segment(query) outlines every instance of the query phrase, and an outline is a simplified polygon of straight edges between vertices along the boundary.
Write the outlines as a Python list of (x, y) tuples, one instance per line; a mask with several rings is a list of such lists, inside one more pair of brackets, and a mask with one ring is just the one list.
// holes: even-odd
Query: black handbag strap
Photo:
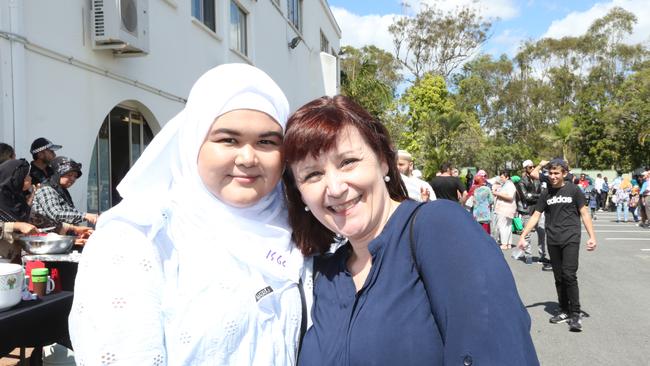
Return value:
[(298, 287), (300, 295), (302, 308), (301, 311), (301, 318), (300, 331), (298, 343), (298, 352), (299, 354), (302, 346), (303, 339), (305, 335), (307, 328), (307, 306), (305, 293), (304, 288), (304, 283), (301, 278), (298, 283)]
[(415, 219), (417, 215), (418, 210), (422, 207), (424, 203), (420, 203), (415, 209), (412, 213), (409, 219), (409, 240), (411, 256), (419, 277), (422, 282), (423, 288), (426, 295), (429, 301), (429, 305), (431, 313), (436, 321), (438, 321), (438, 317), (431, 304), (431, 298), (426, 286), (426, 282), (418, 263), (416, 254), (415, 245), (413, 238), (414, 225)]
[(413, 235), (414, 225), (415, 219), (419, 210), (425, 203), (420, 203), (414, 210), (411, 214), (409, 221), (409, 237), (410, 251), (413, 262), (420, 278), (423, 278), (417, 260), (415, 246), (413, 239)]

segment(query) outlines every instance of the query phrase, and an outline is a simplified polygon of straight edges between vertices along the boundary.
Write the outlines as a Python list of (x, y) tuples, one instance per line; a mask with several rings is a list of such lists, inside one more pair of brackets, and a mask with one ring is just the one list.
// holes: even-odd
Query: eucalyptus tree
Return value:
[(584, 168), (607, 168), (615, 165), (624, 158), (625, 144), (611, 118), (606, 118), (605, 112), (633, 68), (648, 58), (648, 51), (642, 44), (630, 45), (624, 42), (626, 36), (630, 35), (637, 20), (634, 14), (615, 6), (605, 16), (594, 21), (585, 34), (575, 37), (566, 37), (559, 39), (542, 39), (536, 42), (527, 42), (515, 58), (523, 80), (537, 79), (552, 88), (545, 98), (547, 130), (557, 125), (563, 116), (573, 116), (579, 137), (575, 142), (575, 152), (579, 164)]
[(612, 102), (608, 106), (603, 117), (608, 120), (608, 125), (614, 126), (616, 139), (621, 141), (620, 159), (616, 161), (615, 168), (629, 170), (647, 165), (650, 159), (650, 61), (639, 68), (622, 84)]
[(487, 41), (492, 23), (480, 16), (478, 10), (469, 6), (463, 6), (451, 11), (443, 11), (434, 6), (422, 4), (418, 13), (414, 17), (404, 16), (397, 17), (389, 28), (395, 48), (395, 56), (406, 69), (418, 80), (428, 73), (438, 74), (448, 80), (454, 71), (458, 69), (464, 62), (476, 55), (481, 46)]

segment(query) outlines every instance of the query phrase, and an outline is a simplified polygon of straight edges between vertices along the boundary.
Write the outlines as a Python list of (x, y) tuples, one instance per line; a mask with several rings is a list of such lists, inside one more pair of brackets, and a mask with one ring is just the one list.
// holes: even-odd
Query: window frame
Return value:
[[(217, 13), (217, 5), (216, 0), (191, 0), (191, 13), (192, 17), (196, 19), (208, 29), (215, 33), (216, 33)], [(210, 5), (212, 8), (212, 19), (207, 19), (206, 14), (206, 7), (209, 11)], [(213, 22), (210, 24), (210, 20)], [(206, 6), (207, 3), (209, 6)]]
[(321, 52), (329, 53), (330, 51), (330, 43), (327, 37), (321, 28), (320, 33), (320, 48)]
[[(249, 12), (238, 2), (234, 0), (230, 0), (229, 15), (229, 43), (231, 49), (247, 57), (249, 49), (248, 44), (248, 24)], [(233, 38), (233, 30), (235, 26), (237, 29), (237, 36)], [(237, 23), (232, 23), (235, 19), (233, 18), (234, 14), (237, 14)]]
[(302, 34), (302, 26), (303, 10), (302, 6), (303, 4), (303, 0), (287, 0), (287, 18), (292, 25)]

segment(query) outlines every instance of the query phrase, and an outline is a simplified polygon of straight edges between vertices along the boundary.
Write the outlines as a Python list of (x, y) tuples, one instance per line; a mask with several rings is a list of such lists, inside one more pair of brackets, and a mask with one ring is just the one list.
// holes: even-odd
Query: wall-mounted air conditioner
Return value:
[(91, 14), (91, 33), (93, 49), (98, 50), (111, 49), (116, 56), (135, 56), (148, 54), (149, 45), (148, 0), (91, 0), (92, 5)]

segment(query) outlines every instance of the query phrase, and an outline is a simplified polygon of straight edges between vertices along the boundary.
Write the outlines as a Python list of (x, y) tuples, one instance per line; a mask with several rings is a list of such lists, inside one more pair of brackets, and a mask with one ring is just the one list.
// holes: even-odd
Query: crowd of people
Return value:
[(650, 207), (646, 202), (649, 192), (647, 181), (650, 179), (650, 169), (647, 168), (638, 174), (623, 174), (619, 171), (610, 184), (607, 177), (603, 177), (601, 173), (597, 173), (595, 180), (585, 174), (581, 174), (579, 178), (574, 182), (581, 190), (585, 196), (591, 209), (592, 215), (596, 220), (597, 212), (608, 211), (616, 211), (616, 222), (624, 222), (634, 221), (638, 226), (646, 228), (650, 227), (650, 222), (648, 218)]
[(96, 223), (97, 215), (80, 211), (75, 206), (68, 190), (82, 173), (82, 165), (64, 156), (56, 156), (56, 151), (62, 148), (45, 138), (36, 138), (29, 148), (33, 159), (30, 164), (24, 159), (16, 159), (15, 150), (11, 145), (0, 142), (0, 262), (20, 263), (22, 250), (17, 239), (22, 235), (35, 234), (40, 228), (63, 235), (77, 235), (77, 244), (83, 244), (92, 231), (92, 225)]
[[(81, 176), (81, 165), (54, 152), (62, 147), (38, 138), (32, 146), (32, 167), (23, 160), (11, 160), (0, 165), (5, 225), (23, 232), (34, 232), (33, 216), (58, 222), (63, 230), (77, 231), (83, 221), (97, 226), (84, 248), (78, 270), (69, 328), (78, 364), (358, 365), (433, 364), (539, 365), (530, 333), (530, 316), (521, 300), (502, 250), (513, 249), (513, 226), (521, 232), (517, 246), (527, 264), (535, 258), (554, 274), (559, 306), (550, 323), (569, 322), (571, 331), (582, 330), (576, 273), (581, 220), (588, 232), (587, 251), (597, 248), (584, 191), (576, 187), (564, 160), (524, 162), (521, 176), (504, 170), (491, 179), (483, 169), (459, 179), (459, 170), (446, 162), (430, 183), (422, 180), (408, 151), (396, 150), (384, 125), (352, 100), (343, 96), (319, 97), (291, 113), (284, 93), (265, 72), (246, 64), (223, 64), (205, 73), (193, 86), (184, 109), (165, 125), (117, 187), (123, 201), (99, 217), (75, 209), (67, 189)], [(650, 207), (649, 178), (639, 191)], [(538, 258), (533, 255), (531, 232), (538, 233)], [(627, 185), (622, 181), (612, 191), (625, 191)]]
[[(520, 235), (519, 241), (511, 256), (531, 264), (535, 261), (542, 263), (542, 271), (553, 271), (558, 294), (559, 310), (550, 320), (551, 324), (568, 321), (572, 331), (582, 331), (577, 274), (581, 221), (588, 233), (587, 250), (591, 251), (597, 248), (592, 222), (600, 211), (617, 209), (617, 222), (628, 222), (628, 211), (640, 227), (649, 227), (650, 197), (650, 169), (633, 176), (618, 173), (611, 183), (599, 172), (594, 180), (584, 173), (577, 176), (571, 175), (567, 162), (560, 158), (549, 161), (541, 161), (537, 166), (530, 160), (523, 161), (521, 175), (515, 175), (506, 169), (490, 179), (484, 170), (478, 170), (474, 176), (468, 171), (465, 179), (472, 182), (467, 190), (449, 163), (442, 165), (436, 177), (430, 182), (436, 197), (458, 202), (465, 207), (502, 250), (513, 249), (513, 232)], [(536, 257), (531, 247), (531, 232), (537, 233), (538, 252)]]

